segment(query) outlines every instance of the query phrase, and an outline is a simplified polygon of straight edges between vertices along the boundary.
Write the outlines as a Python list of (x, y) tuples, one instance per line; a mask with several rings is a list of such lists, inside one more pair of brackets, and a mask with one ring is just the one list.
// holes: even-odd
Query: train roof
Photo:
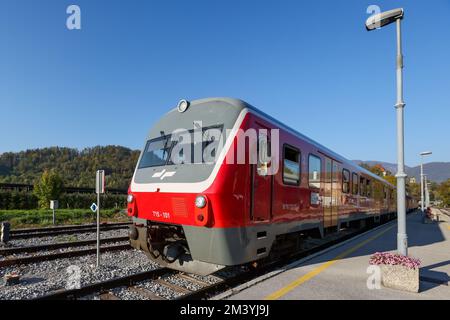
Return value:
[(214, 98), (209, 98), (194, 100), (189, 103), (194, 104), (192, 105), (213, 102), (223, 102), (229, 104), (242, 110), (244, 109), (248, 109), (255, 114), (260, 115), (266, 118), (272, 122), (311, 144), (315, 146), (322, 151), (327, 154), (331, 157), (339, 161), (344, 162), (358, 169), (362, 172), (371, 177), (375, 179), (391, 186), (391, 187), (395, 187), (387, 181), (381, 178), (368, 170), (345, 158), (326, 147), (321, 144), (290, 127), (255, 107), (244, 101), (239, 99), (226, 97), (212, 97)]

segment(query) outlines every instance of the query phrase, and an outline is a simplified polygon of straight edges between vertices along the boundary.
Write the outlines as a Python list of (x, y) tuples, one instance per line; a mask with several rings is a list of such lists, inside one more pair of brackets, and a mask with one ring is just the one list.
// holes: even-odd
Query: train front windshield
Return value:
[(170, 135), (166, 135), (147, 141), (143, 154), (138, 167), (139, 169), (153, 167), (169, 165), (191, 164), (206, 163), (211, 164), (216, 162), (216, 158), (220, 151), (223, 141), (222, 136), (223, 126), (219, 125), (193, 130), (184, 130)]
[(149, 140), (146, 145), (145, 150), (139, 165), (139, 168), (143, 168), (159, 166), (163, 166), (166, 164), (169, 157), (170, 151), (172, 144), (170, 140), (170, 136), (165, 136), (155, 139)]

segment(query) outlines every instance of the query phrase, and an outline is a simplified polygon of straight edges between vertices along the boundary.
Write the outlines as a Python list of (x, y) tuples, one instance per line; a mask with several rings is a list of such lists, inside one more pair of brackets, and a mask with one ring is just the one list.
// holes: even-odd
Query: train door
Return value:
[(338, 226), (338, 209), (340, 193), (340, 185), (339, 180), (340, 164), (332, 159), (325, 157), (324, 188), (324, 199), (323, 203), (324, 215), (324, 228), (333, 227)]
[(258, 155), (257, 164), (251, 164), (251, 177), (252, 183), (251, 188), (252, 192), (251, 203), (251, 220), (255, 222), (260, 222), (269, 221), (271, 217), (272, 205), (273, 175), (268, 175), (267, 169), (271, 166), (270, 159), (266, 156), (270, 155), (270, 130), (261, 126), (257, 129), (267, 129), (265, 130), (258, 130), (257, 155)]
[(341, 164), (335, 161), (333, 161), (332, 176), (332, 226), (337, 226), (338, 224), (338, 209), (340, 204), (341, 194), (342, 189), (341, 188)]

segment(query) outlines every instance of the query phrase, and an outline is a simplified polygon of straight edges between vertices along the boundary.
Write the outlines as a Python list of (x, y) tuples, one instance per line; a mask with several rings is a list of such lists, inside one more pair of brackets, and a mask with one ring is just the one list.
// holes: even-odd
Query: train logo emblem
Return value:
[(167, 177), (172, 177), (177, 172), (173, 171), (168, 171), (165, 169), (164, 168), (161, 172), (157, 172), (152, 175), (153, 178), (160, 178), (162, 180)]

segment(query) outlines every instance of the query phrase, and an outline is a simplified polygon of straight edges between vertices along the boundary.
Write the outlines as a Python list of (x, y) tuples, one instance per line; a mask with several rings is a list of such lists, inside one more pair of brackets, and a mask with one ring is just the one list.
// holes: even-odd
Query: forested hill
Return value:
[(63, 179), (65, 186), (74, 187), (88, 187), (93, 188), (95, 185), (95, 172), (99, 169), (104, 169), (107, 175), (106, 182), (108, 188), (114, 188), (127, 189), (133, 174), (136, 163), (139, 156), (139, 151), (119, 146), (98, 146), (91, 148), (87, 148), (80, 151), (76, 149), (55, 147), (29, 150), (15, 153), (11, 152), (4, 153), (0, 155), (0, 183), (10, 183), (33, 184), (41, 175), (45, 169), (54, 169)]

